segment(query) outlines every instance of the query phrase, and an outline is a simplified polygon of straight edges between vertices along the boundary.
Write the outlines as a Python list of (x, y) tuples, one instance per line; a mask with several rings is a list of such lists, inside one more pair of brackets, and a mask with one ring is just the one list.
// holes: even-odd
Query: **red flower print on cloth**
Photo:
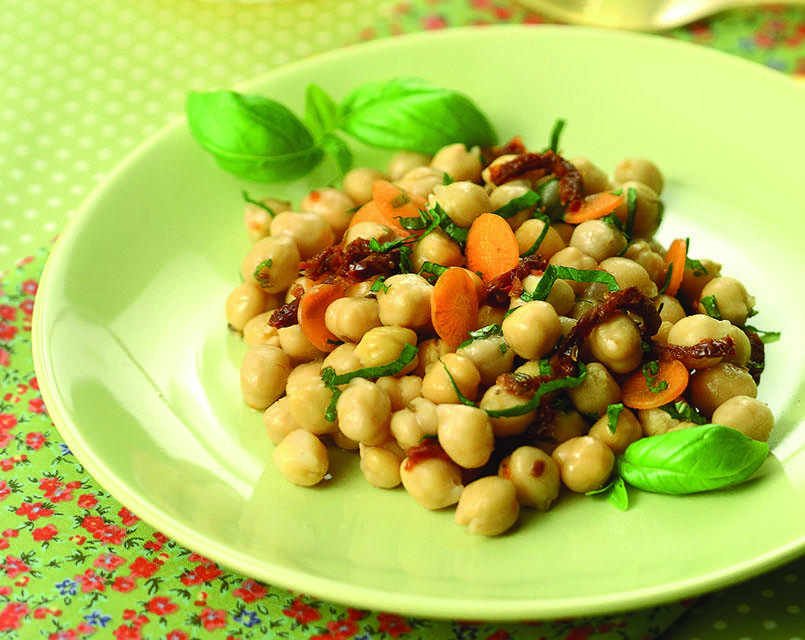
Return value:
[(93, 532), (93, 538), (101, 541), (107, 544), (120, 544), (124, 539), (127, 533), (125, 529), (111, 525), (105, 525), (104, 527)]
[(0, 631), (7, 631), (21, 627), (23, 617), (28, 613), (28, 605), (18, 602), (11, 602), (6, 605), (4, 609), (0, 613)]
[(134, 579), (130, 577), (126, 577), (118, 576), (110, 587), (114, 590), (122, 593), (126, 593), (132, 591), (136, 587), (136, 583)]
[(377, 617), (379, 623), (378, 630), (379, 632), (387, 634), (394, 638), (396, 638), (412, 630), (402, 617), (394, 614), (380, 613)]
[(140, 556), (130, 565), (131, 575), (146, 578), (146, 579), (150, 577), (156, 572), (159, 567), (156, 563), (150, 562), (145, 558)]
[(128, 527), (134, 525), (140, 519), (126, 508), (122, 507), (117, 514), (121, 519), (122, 526)]
[(91, 533), (98, 531), (103, 528), (105, 524), (102, 518), (98, 516), (85, 516), (82, 522), (81, 526), (87, 531)]
[(4, 367), (8, 367), (10, 364), (10, 353), (5, 349), (0, 349), (0, 366)]
[(94, 495), (88, 494), (82, 494), (78, 499), (77, 503), (80, 508), (85, 509), (90, 509), (97, 504), (97, 500)]
[(151, 599), (146, 605), (146, 610), (156, 615), (163, 616), (173, 613), (178, 610), (178, 606), (167, 597), (158, 596)]
[(4, 413), (0, 415), (0, 431), (6, 431), (11, 429), (17, 425), (17, 418), (12, 414)]
[(17, 314), (17, 310), (16, 308), (6, 304), (0, 304), (0, 318), (6, 320), (11, 321), (15, 320)]
[(184, 574), (180, 579), (182, 583), (188, 586), (210, 581), (219, 576), (223, 572), (214, 565), (198, 565), (191, 571)]
[(0, 480), (0, 500), (4, 500), (11, 492), (5, 480)]
[(49, 524), (44, 527), (36, 528), (32, 530), (32, 536), (34, 540), (41, 541), (46, 541), (51, 539), (58, 534), (58, 531), (54, 525)]
[(47, 640), (77, 640), (78, 634), (76, 630), (72, 629), (66, 629), (49, 635)]
[(227, 612), (223, 610), (214, 610), (210, 608), (205, 608), (199, 617), (202, 624), (207, 631), (211, 631), (218, 628), (224, 628), (226, 625), (226, 620)]
[(33, 312), (34, 302), (31, 298), (25, 300), (19, 305), (19, 309), (27, 316), (31, 316)]
[(18, 330), (17, 328), (4, 322), (0, 322), (0, 340), (9, 342), (13, 339), (16, 334)]
[(165, 635), (165, 640), (188, 640), (189, 636), (185, 632), (178, 630), (174, 630)]
[(36, 280), (32, 279), (28, 279), (22, 283), (22, 290), (27, 294), (32, 296), (36, 294), (38, 288), (38, 284)]
[(232, 594), (234, 597), (242, 599), (244, 602), (249, 603), (262, 599), (266, 594), (266, 590), (263, 586), (251, 579), (246, 579), (238, 589), (234, 590)]
[(82, 576), (81, 574), (74, 576), (74, 580), (80, 584), (82, 592), (89, 592), (94, 590), (101, 591), (105, 591), (105, 587), (104, 582), (101, 576), (97, 575), (93, 569), (87, 569)]
[(39, 432), (31, 432), (26, 435), (26, 445), (34, 450), (38, 450), (47, 442), (43, 434)]
[(320, 619), (321, 615), (317, 609), (303, 602), (298, 596), (292, 601), (290, 609), (283, 609), (283, 614), (294, 619), (301, 624), (307, 624)]
[(359, 629), (353, 620), (331, 620), (326, 623), (327, 628), (331, 631), (327, 634), (320, 634), (312, 636), (311, 640), (347, 640), (355, 635)]
[(125, 559), (113, 553), (103, 553), (97, 557), (93, 563), (94, 566), (111, 573), (126, 563)]
[(29, 401), (28, 406), (28, 410), (33, 413), (40, 414), (45, 413), (45, 408), (44, 401), (40, 398), (34, 398)]
[(142, 636), (139, 627), (125, 625), (121, 625), (113, 631), (116, 640), (141, 640)]
[(33, 503), (25, 502), (14, 512), (18, 515), (22, 515), (27, 516), (28, 520), (34, 521), (41, 517), (47, 517), (52, 515), (55, 511), (43, 507), (43, 502), (37, 502)]

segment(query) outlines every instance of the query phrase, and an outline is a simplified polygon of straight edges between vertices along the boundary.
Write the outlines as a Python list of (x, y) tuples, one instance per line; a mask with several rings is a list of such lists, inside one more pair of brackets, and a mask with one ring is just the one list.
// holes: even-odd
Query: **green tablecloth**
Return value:
[[(376, 2), (372, 0), (326, 0), (291, 3), (207, 3), (190, 0), (3, 0), (0, 23), (0, 274), (0, 356), (0, 630), (13, 638), (204, 638), (208, 637), (369, 638), (541, 638), (552, 639), (657, 638), (679, 617), (664, 637), (670, 640), (795, 640), (805, 636), (805, 559), (754, 580), (696, 601), (604, 618), (508, 625), (415, 620), (332, 605), (235, 575), (157, 533), (102, 490), (61, 442), (38, 393), (30, 355), (30, 316), (37, 283), (50, 240), (93, 186), (137, 143), (182, 110), (186, 91), (229, 85), (303, 56), (362, 40), (425, 29), (498, 22), (543, 22), (543, 17), (511, 2), (487, 0), (419, 0), (408, 2)], [(805, 74), (805, 7), (734, 10), (667, 35), (732, 52), (791, 74)]]

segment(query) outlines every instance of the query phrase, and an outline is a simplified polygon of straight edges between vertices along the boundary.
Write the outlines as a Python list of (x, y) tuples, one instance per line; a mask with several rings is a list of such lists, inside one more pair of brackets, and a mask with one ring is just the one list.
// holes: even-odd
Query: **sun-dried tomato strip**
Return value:
[(751, 348), (748, 366), (748, 371), (757, 385), (760, 381), (761, 375), (765, 368), (765, 345), (757, 332), (744, 328), (743, 330), (749, 339)]
[(735, 345), (732, 337), (726, 336), (726, 337), (715, 339), (704, 339), (692, 346), (683, 346), (671, 344), (665, 345), (656, 344), (655, 347), (659, 352), (667, 357), (680, 360), (685, 359), (692, 359), (722, 357), (735, 355)]
[(435, 459), (450, 460), (448, 455), (441, 446), (436, 438), (426, 438), (420, 443), (408, 448), (406, 452), (405, 470), (410, 471), (418, 464), (428, 459)]
[(485, 304), (498, 308), (508, 308), (512, 297), (518, 297), (523, 292), (521, 280), (535, 271), (543, 271), (547, 265), (546, 259), (541, 254), (534, 254), (520, 259), (516, 267), (496, 277), (486, 284), (482, 297)]
[(292, 326), (298, 324), (298, 308), (301, 298), (304, 293), (304, 289), (300, 284), (295, 284), (291, 292), (294, 297), (292, 301), (284, 304), (275, 310), (273, 312), (269, 318), (269, 324), (277, 329)]
[(641, 317), (643, 322), (639, 327), (642, 338), (649, 338), (657, 333), (662, 322), (659, 313), (650, 299), (640, 292), (636, 286), (609, 293), (604, 300), (582, 316), (560, 344), (558, 351), (558, 365), (560, 369), (569, 373), (575, 369), (574, 354), (590, 334), (595, 327), (605, 322), (619, 311), (630, 311)]
[(490, 179), (495, 185), (500, 185), (515, 179), (531, 171), (540, 169), (548, 171), (559, 178), (559, 193), (561, 204), (568, 204), (568, 209), (572, 211), (580, 207), (583, 188), (583, 177), (576, 167), (559, 155), (550, 150), (541, 153), (535, 152), (523, 153), (509, 161), (489, 167)]
[(543, 383), (557, 378), (551, 375), (545, 375), (535, 376), (514, 372), (500, 374), (496, 380), (496, 384), (508, 392), (515, 395), (528, 397), (532, 397)]
[(386, 252), (373, 251), (369, 247), (369, 239), (359, 238), (345, 246), (337, 245), (328, 248), (306, 261), (302, 262), (300, 266), (305, 276), (314, 281), (331, 281), (338, 278), (348, 278), (353, 281), (358, 282), (382, 275), (390, 275), (398, 271), (400, 262), (400, 250), (396, 248)]
[(490, 147), (483, 150), (482, 155), (487, 165), (499, 157), (505, 155), (518, 154), (518, 155), (526, 152), (526, 148), (520, 136), (515, 136), (503, 145)]

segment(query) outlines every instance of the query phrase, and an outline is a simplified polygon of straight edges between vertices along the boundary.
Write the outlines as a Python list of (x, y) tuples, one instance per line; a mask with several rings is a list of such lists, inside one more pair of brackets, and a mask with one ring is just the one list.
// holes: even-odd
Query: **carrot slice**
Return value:
[(363, 222), (374, 222), (380, 224), (386, 225), (387, 221), (385, 217), (378, 209), (374, 201), (373, 200), (364, 204), (355, 212), (350, 220), (348, 227), (352, 227), (356, 224)]
[(614, 211), (617, 207), (623, 203), (624, 199), (622, 195), (617, 195), (607, 192), (600, 192), (587, 197), (583, 200), (579, 210), (564, 214), (564, 222), (571, 224), (577, 224), (587, 220), (597, 219), (605, 216)]
[(339, 342), (339, 338), (327, 329), (325, 322), (325, 315), (327, 308), (334, 300), (343, 297), (345, 289), (343, 285), (338, 283), (328, 284), (323, 283), (315, 285), (306, 291), (300, 300), (297, 313), (299, 324), (303, 333), (314, 346), (321, 351), (328, 352), (333, 351)]
[(633, 409), (647, 409), (656, 408), (675, 400), (683, 393), (687, 386), (689, 378), (689, 371), (679, 360), (666, 360), (657, 362), (656, 370), (652, 369), (644, 370), (654, 363), (649, 363), (632, 375), (622, 386), (622, 400), (623, 404)]
[(477, 328), (478, 312), (478, 296), (475, 283), (467, 271), (459, 267), (452, 267), (440, 275), (435, 284), (431, 296), (431, 318), (435, 332), (452, 347), (456, 348), (465, 340), (469, 338), (469, 332)]
[(407, 237), (419, 233), (414, 231), (406, 229), (400, 225), (398, 218), (419, 218), (419, 210), (427, 207), (427, 201), (418, 195), (409, 192), (385, 180), (375, 180), (372, 191), (375, 205), (382, 216), (387, 220), (383, 223), (389, 226), (399, 237)]
[(687, 253), (687, 243), (685, 239), (675, 239), (670, 245), (665, 257), (665, 262), (667, 266), (667, 270), (671, 271), (668, 277), (668, 284), (664, 292), (666, 295), (675, 296), (678, 291), (684, 275)]
[(472, 271), (480, 272), (484, 282), (488, 282), (498, 276), (516, 267), (519, 261), (519, 247), (514, 234), (506, 219), (498, 215), (490, 213), (484, 213), (474, 220), (469, 230), (467, 239), (465, 252), (467, 267)]

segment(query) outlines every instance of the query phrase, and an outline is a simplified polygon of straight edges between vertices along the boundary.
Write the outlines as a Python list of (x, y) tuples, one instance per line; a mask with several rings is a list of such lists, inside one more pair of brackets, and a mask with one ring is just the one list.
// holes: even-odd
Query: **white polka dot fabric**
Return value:
[(189, 0), (4, 0), (0, 25), (0, 242), (0, 272), (53, 237), (94, 184), (140, 141), (182, 110), (186, 91), (230, 85), (308, 55), (357, 40), (361, 29), (377, 23), (388, 11), (390, 2), (373, 0), (328, 0), (293, 2), (236, 3)]

